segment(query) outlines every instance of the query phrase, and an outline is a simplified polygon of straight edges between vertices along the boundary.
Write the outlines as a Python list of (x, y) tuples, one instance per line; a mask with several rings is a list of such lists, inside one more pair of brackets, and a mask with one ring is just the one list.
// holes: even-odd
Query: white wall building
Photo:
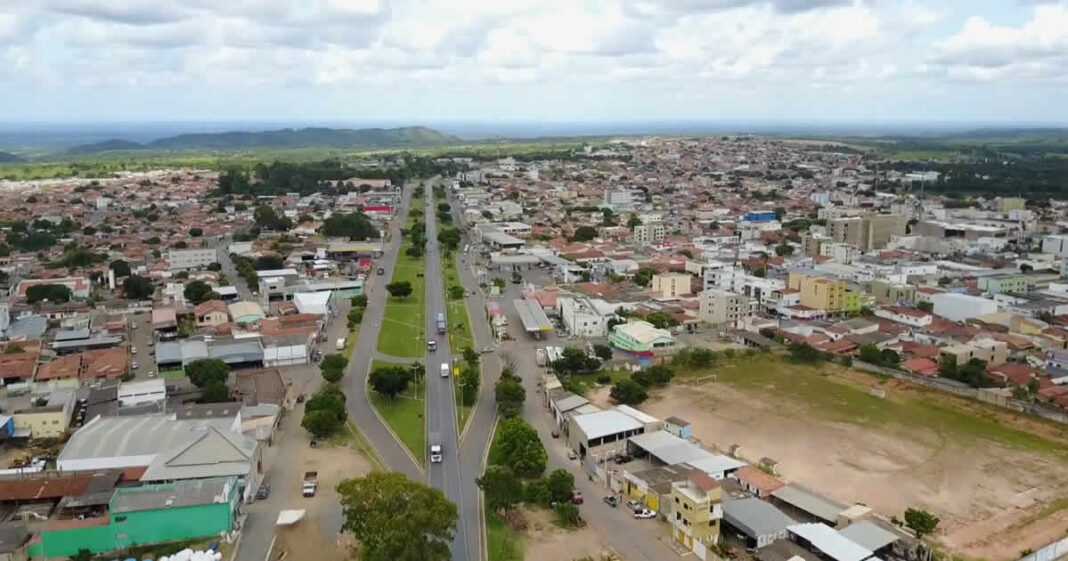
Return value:
[(700, 306), (698, 317), (701, 321), (716, 326), (723, 326), (729, 328), (742, 328), (746, 318), (752, 315), (754, 306), (752, 301), (744, 295), (717, 289), (709, 289), (701, 293), (699, 302)]
[(1055, 235), (1049, 235), (1042, 239), (1042, 252), (1057, 255), (1063, 257), (1068, 257), (1068, 235), (1057, 234)]
[(195, 249), (181, 249), (169, 250), (167, 254), (167, 259), (170, 265), (171, 270), (185, 270), (204, 267), (214, 263), (218, 262), (217, 250), (213, 248), (197, 248)]
[(124, 382), (120, 383), (117, 393), (117, 399), (120, 407), (128, 407), (161, 402), (165, 401), (166, 397), (166, 387), (165, 382), (162, 378), (158, 378), (136, 382)]
[(964, 294), (952, 293), (943, 293), (931, 296), (931, 300), (934, 306), (933, 310), (935, 314), (950, 320), (961, 322), (976, 317), (997, 312), (998, 306), (994, 300)]
[(564, 328), (568, 334), (583, 337), (604, 337), (608, 335), (607, 321), (614, 316), (614, 311), (610, 310), (611, 306), (601, 300), (598, 307), (598, 302), (588, 298), (576, 297), (576, 298), (560, 296), (557, 300), (557, 306)]

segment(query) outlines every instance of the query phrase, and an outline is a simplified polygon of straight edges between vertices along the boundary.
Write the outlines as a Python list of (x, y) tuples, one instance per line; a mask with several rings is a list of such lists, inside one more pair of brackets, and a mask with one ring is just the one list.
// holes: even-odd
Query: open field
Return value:
[[(391, 400), (367, 387), (369, 400), (393, 431), (416, 459), (419, 465), (423, 465), (425, 452), (425, 384), (421, 381), (410, 385), (407, 391), (397, 396)], [(380, 361), (373, 361), (370, 368), (369, 373), (380, 367), (393, 366), (397, 364)]]
[(519, 561), (523, 560), (522, 535), (509, 529), (505, 520), (493, 513), (486, 513), (486, 533), (488, 556), (489, 561)]
[[(740, 454), (753, 461), (766, 456), (778, 461), (784, 478), (807, 486), (847, 504), (864, 502), (886, 517), (899, 516), (908, 506), (922, 506), (943, 519), (936, 539), (954, 554), (983, 559), (1015, 559), (1024, 548), (1037, 548), (1064, 535), (1068, 522), (1068, 442), (1064, 428), (895, 380), (884, 381), (870, 375), (827, 364), (809, 368), (761, 355), (704, 371), (701, 375), (715, 374), (718, 380), (687, 384), (684, 377), (667, 389), (656, 393), (642, 408), (661, 418), (674, 415), (691, 422), (695, 437), (723, 451), (732, 444), (741, 444)], [(867, 388), (878, 385), (887, 392), (886, 400), (871, 396)]]
[[(395, 298), (388, 296), (378, 340), (376, 346), (378, 351), (393, 356), (405, 358), (419, 358), (425, 356), (425, 272), (426, 268), (425, 257), (412, 258), (403, 252), (410, 245), (406, 240), (402, 246), (390, 282), (410, 282), (413, 289), (412, 294), (405, 298)], [(423, 208), (423, 198), (412, 198), (409, 209)], [(409, 228), (414, 221), (410, 213), (406, 223)]]

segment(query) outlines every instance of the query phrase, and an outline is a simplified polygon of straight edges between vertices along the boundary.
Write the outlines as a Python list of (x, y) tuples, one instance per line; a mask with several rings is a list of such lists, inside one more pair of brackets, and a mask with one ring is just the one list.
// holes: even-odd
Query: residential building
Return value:
[(679, 343), (668, 330), (657, 328), (645, 321), (636, 320), (623, 324), (615, 325), (609, 336), (609, 342), (616, 348), (626, 353), (643, 357), (650, 357), (661, 354), (672, 353), (679, 347)]
[(916, 286), (911, 284), (893, 283), (883, 279), (876, 279), (864, 283), (864, 287), (874, 298), (878, 304), (908, 305), (916, 301)]
[(789, 275), (789, 288), (800, 291), (800, 305), (810, 308), (832, 312), (844, 310), (846, 306), (846, 287), (844, 281), (833, 281), (826, 278), (811, 276), (792, 271)]
[(685, 481), (672, 483), (672, 510), (670, 517), (672, 540), (695, 552), (699, 558), (705, 558), (706, 548), (718, 544), (720, 533), (720, 521), (723, 517), (722, 490), (718, 481), (703, 473), (691, 473)]
[(962, 322), (968, 319), (988, 314), (996, 313), (999, 305), (993, 300), (985, 298), (956, 293), (940, 293), (932, 295), (930, 299), (933, 304), (933, 313), (952, 321)]
[(918, 328), (928, 327), (933, 322), (933, 315), (916, 308), (909, 308), (897, 306), (890, 306), (883, 308), (879, 308), (874, 311), (875, 316), (880, 317)]
[(85, 299), (89, 297), (91, 289), (91, 285), (89, 279), (85, 277), (65, 277), (61, 278), (39, 279), (28, 279), (20, 281), (15, 289), (15, 295), (21, 298), (25, 298), (27, 290), (33, 286), (46, 285), (63, 285), (68, 287), (71, 291), (72, 298), (77, 299)]
[(216, 248), (196, 248), (194, 249), (172, 249), (167, 252), (167, 260), (172, 271), (179, 271), (200, 268), (218, 262), (218, 253)]
[(1041, 248), (1043, 253), (1053, 254), (1062, 257), (1068, 257), (1068, 235), (1059, 234), (1045, 236), (1043, 239)]
[(981, 360), (989, 366), (1001, 365), (1007, 361), (1009, 352), (1007, 343), (993, 339), (985, 338), (983, 339), (975, 339), (968, 343), (962, 343), (944, 347), (940, 351), (941, 358), (952, 354), (956, 359), (956, 364), (963, 365), (973, 358)]
[(666, 227), (661, 223), (653, 223), (649, 224), (641, 224), (634, 227), (633, 232), (633, 238), (634, 243), (643, 245), (659, 243), (664, 240), (666, 233)]
[(1016, 293), (1023, 293), (1027, 292), (1028, 286), (1027, 278), (1021, 275), (997, 275), (993, 276), (980, 276), (977, 280), (977, 286), (979, 290), (987, 294)]
[(839, 263), (849, 264), (858, 257), (859, 253), (855, 246), (845, 243), (824, 243), (820, 245), (818, 254)]
[(664, 273), (652, 276), (651, 290), (659, 297), (669, 299), (681, 296), (686, 296), (691, 294), (691, 275), (684, 273)]
[(208, 300), (196, 306), (194, 312), (196, 325), (199, 327), (213, 327), (229, 322), (228, 306), (221, 300)]
[(828, 225), (830, 235), (836, 242), (849, 244), (863, 251), (885, 248), (893, 235), (905, 235), (906, 231), (907, 220), (903, 214), (876, 214), (870, 213), (862, 216), (847, 217), (831, 220)]
[(607, 321), (615, 316), (612, 306), (603, 301), (595, 301), (590, 298), (561, 296), (557, 298), (557, 308), (564, 329), (568, 334), (581, 337), (604, 337), (608, 335)]
[(742, 327), (746, 319), (753, 314), (755, 301), (744, 295), (717, 289), (707, 289), (701, 293), (698, 317), (701, 321), (719, 327), (724, 327), (737, 329)]

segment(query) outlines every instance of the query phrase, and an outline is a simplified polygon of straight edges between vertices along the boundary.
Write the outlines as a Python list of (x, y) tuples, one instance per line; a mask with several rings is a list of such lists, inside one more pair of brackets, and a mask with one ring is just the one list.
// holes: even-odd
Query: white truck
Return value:
[(440, 434), (435, 432), (430, 434), (429, 442), (430, 462), (433, 463), (438, 463), (442, 462), (443, 452), (441, 441)]
[(305, 472), (302, 487), (302, 497), (313, 497), (317, 490), (317, 471), (309, 471)]
[(442, 363), (440, 368), (441, 376), (442, 378), (446, 378), (449, 376), (450, 368), (449, 363)]
[(338, 338), (336, 342), (336, 350), (340, 351), (344, 349), (346, 343), (346, 339), (342, 337), (343, 338)]

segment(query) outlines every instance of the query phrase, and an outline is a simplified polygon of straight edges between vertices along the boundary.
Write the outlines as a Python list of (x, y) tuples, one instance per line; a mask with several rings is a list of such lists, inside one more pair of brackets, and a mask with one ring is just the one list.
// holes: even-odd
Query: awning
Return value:
[(296, 509), (294, 510), (284, 510), (280, 511), (276, 522), (278, 526), (294, 524), (303, 518), (306, 512), (306, 509)]

